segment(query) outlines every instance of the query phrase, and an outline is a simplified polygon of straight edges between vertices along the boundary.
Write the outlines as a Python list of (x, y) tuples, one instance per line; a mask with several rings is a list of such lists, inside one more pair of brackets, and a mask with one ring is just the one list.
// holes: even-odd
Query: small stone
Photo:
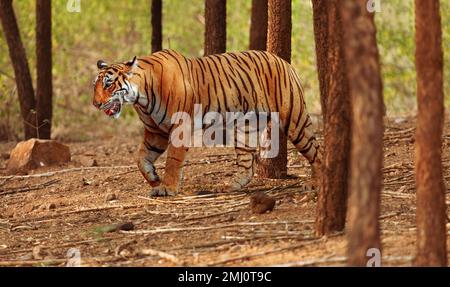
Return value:
[(117, 198), (116, 194), (114, 193), (108, 193), (105, 198), (105, 201), (109, 202), (110, 201), (116, 200)]
[(274, 207), (276, 202), (275, 199), (274, 199), (267, 195), (263, 192), (256, 192), (251, 196), (250, 201), (250, 205), (252, 212), (258, 214), (262, 214), (269, 211), (272, 211)]
[(49, 205), (48, 203), (47, 209), (50, 210), (56, 209), (56, 204), (54, 203), (50, 203)]
[(83, 186), (87, 186), (92, 184), (92, 182), (84, 178), (82, 178), (82, 184)]
[(134, 224), (131, 222), (123, 222), (125, 223), (121, 223), (117, 224), (115, 230), (117, 231), (124, 230), (122, 231), (127, 231), (134, 230)]

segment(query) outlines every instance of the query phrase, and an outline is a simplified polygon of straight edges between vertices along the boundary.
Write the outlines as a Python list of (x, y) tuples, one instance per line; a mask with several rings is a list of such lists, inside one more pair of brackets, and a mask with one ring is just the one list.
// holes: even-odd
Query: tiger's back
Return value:
[(180, 107), (171, 111), (170, 107), (163, 111), (170, 117), (173, 112), (184, 111), (192, 113), (193, 104), (201, 104), (204, 112), (213, 111), (221, 113), (230, 112), (278, 112), (281, 120), (281, 126), (284, 132), (296, 138), (292, 141), (298, 140), (297, 136), (309, 121), (300, 80), (292, 66), (287, 62), (273, 54), (263, 51), (233, 52), (197, 58), (188, 59), (179, 53), (171, 50), (164, 50), (149, 57), (149, 61), (157, 63), (156, 67), (166, 77), (161, 79), (161, 83), (174, 83), (173, 72), (181, 75), (176, 79), (178, 94), (171, 94), (179, 102)]

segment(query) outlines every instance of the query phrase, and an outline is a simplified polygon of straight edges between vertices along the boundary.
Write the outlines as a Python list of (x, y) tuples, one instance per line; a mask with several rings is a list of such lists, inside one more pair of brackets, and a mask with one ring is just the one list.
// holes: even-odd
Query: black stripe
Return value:
[(154, 152), (158, 154), (160, 154), (164, 153), (165, 150), (164, 149), (160, 149), (151, 145), (145, 141), (144, 143), (146, 148), (147, 148), (148, 151), (150, 151)]

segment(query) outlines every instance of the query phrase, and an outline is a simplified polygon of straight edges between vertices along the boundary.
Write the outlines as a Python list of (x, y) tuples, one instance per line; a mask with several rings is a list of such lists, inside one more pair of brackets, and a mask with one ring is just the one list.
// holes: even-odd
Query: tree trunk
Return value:
[(344, 54), (353, 110), (352, 121), (352, 129), (350, 183), (350, 193), (348, 209), (348, 264), (352, 266), (365, 266), (368, 260), (367, 253), (369, 248), (381, 248), (379, 226), (380, 194), (382, 186), (383, 136), (383, 114), (382, 110), (383, 104), (379, 59), (376, 38), (376, 30), (373, 15), (368, 12), (366, 8), (367, 0), (340, 0), (339, 10), (344, 30)]
[(327, 86), (328, 81), (327, 77), (328, 75), (327, 71), (328, 65), (328, 33), (329, 25), (328, 27), (329, 4), (327, 0), (312, 0), (313, 12), (313, 21), (315, 42), (317, 67), (319, 83), (322, 114), (324, 121), (326, 117), (326, 98), (328, 94)]
[(36, 101), (38, 124), (38, 137), (44, 139), (51, 139), (52, 103), (52, 50), (51, 27), (51, 0), (36, 0), (36, 48), (37, 70)]
[(162, 0), (152, 0), (151, 9), (151, 14), (152, 34), (152, 53), (162, 50)]
[[(267, 49), (268, 51), (277, 55), (288, 62), (291, 60), (291, 32), (292, 28), (291, 15), (291, 0), (268, 0), (268, 34)], [(258, 164), (256, 172), (259, 176), (266, 178), (285, 178), (287, 175), (287, 139), (283, 132), (280, 132), (279, 147), (279, 152), (277, 157), (273, 158), (261, 158), (258, 160)], [(268, 136), (270, 136), (270, 130), (267, 130)]]
[[(313, 1), (315, 7), (314, 12), (326, 13), (327, 32), (323, 31), (318, 35), (319, 41), (315, 46), (319, 45), (318, 62), (319, 78), (325, 78), (322, 84), (321, 91), (329, 93), (321, 96), (324, 100), (327, 112), (324, 118), (324, 157), (322, 169), (322, 187), (319, 192), (318, 196), (316, 226), (316, 234), (320, 236), (343, 230), (345, 226), (347, 204), (348, 174), (350, 161), (351, 131), (351, 111), (349, 89), (345, 71), (345, 64), (342, 46), (342, 25), (337, 6), (338, 0), (329, 0), (327, 1)], [(316, 31), (324, 27), (315, 27)], [(323, 33), (328, 38), (322, 39)], [(317, 13), (313, 18), (318, 18)], [(326, 48), (322, 46), (326, 42)]]
[(417, 91), (418, 109), (415, 148), (415, 167), (417, 198), (417, 212), (416, 216), (417, 228), (417, 254), (415, 260), (415, 266), (447, 266), (447, 258), (446, 241), (447, 237), (446, 222), (445, 184), (443, 179), (442, 162), (442, 140), (444, 116), (443, 67), (442, 34), (438, 0), (415, 0), (416, 49)]
[(207, 55), (224, 53), (226, 50), (226, 0), (205, 0), (205, 39), (204, 54)]
[(251, 22), (250, 35), (250, 41), (249, 50), (266, 50), (267, 40), (268, 18), (268, 0), (252, 0)]
[(13, 66), (22, 118), (24, 122), (24, 131), (25, 139), (34, 138), (37, 136), (36, 126), (35, 103), (34, 92), (29, 68), (26, 55), (25, 49), (21, 40), (18, 26), (12, 5), (12, 0), (0, 0), (0, 19), (9, 51), (10, 58)]

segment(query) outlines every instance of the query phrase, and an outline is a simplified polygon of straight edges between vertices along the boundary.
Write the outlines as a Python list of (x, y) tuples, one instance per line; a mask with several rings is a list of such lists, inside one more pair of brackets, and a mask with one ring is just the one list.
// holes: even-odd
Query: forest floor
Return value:
[[(314, 226), (316, 193), (302, 188), (310, 176), (310, 170), (305, 160), (290, 146), (289, 151), (289, 178), (284, 180), (256, 179), (242, 192), (198, 195), (199, 191), (210, 190), (229, 179), (236, 171), (233, 149), (191, 149), (184, 171), (184, 180), (180, 194), (171, 198), (148, 198), (149, 188), (135, 166), (135, 155), (140, 138), (115, 135), (109, 138), (79, 143), (68, 143), (72, 153), (72, 161), (62, 166), (36, 170), (26, 177), (5, 177), (6, 154), (14, 147), (15, 143), (0, 144), (0, 211), (0, 266), (66, 266), (74, 247), (79, 251), (82, 266), (326, 266), (345, 265), (346, 245), (345, 233), (318, 239), (314, 235)], [(380, 222), (382, 231), (382, 266), (411, 266), (415, 248), (415, 193), (413, 169), (414, 141), (414, 118), (387, 118), (384, 142), (384, 181)], [(263, 190), (276, 199), (276, 206), (272, 212), (260, 215), (253, 214), (249, 207), (250, 194), (256, 190)], [(443, 162), (446, 182), (450, 187), (450, 125), (447, 120), (445, 129)], [(133, 222), (133, 230), (115, 230), (116, 224)], [(165, 155), (156, 163), (161, 175)], [(447, 205), (450, 200), (450, 189), (447, 190)]]

